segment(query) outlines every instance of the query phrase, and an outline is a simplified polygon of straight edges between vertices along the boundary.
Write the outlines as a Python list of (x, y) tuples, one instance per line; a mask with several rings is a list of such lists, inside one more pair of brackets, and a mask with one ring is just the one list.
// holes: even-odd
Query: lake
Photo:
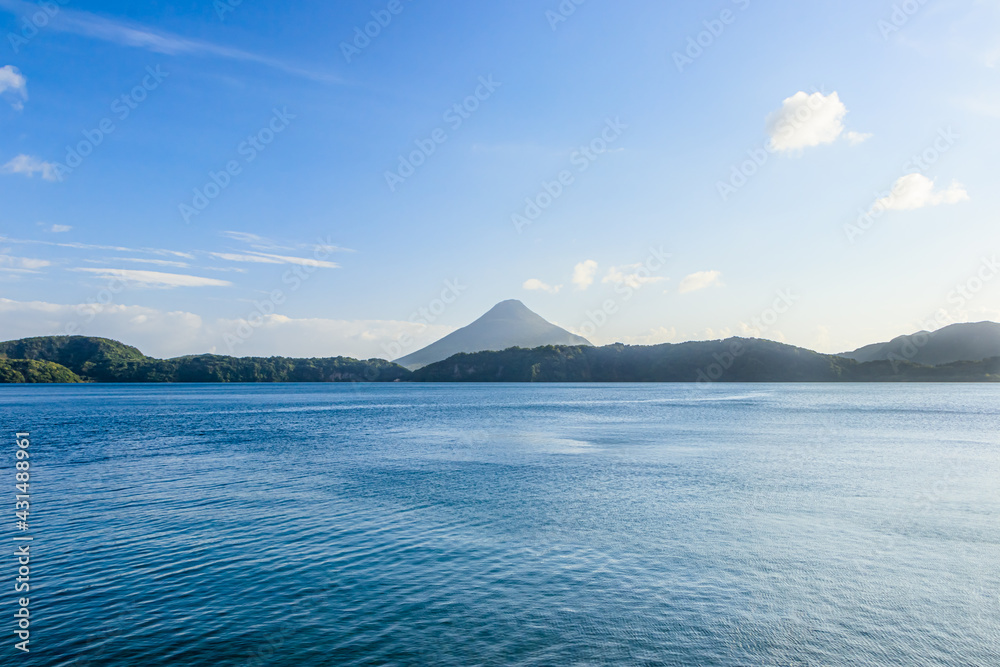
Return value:
[[(1, 386), (0, 405), (8, 432), (4, 458), (8, 545), (14, 545), (14, 432), (31, 432), (31, 653), (15, 651), (15, 625), (8, 614), (3, 664), (56, 665), (998, 665), (1000, 653), (1000, 385), (337, 385)], [(2, 577), (12, 582), (18, 567), (9, 555)], [(11, 612), (18, 598), (9, 588), (1, 603)]]

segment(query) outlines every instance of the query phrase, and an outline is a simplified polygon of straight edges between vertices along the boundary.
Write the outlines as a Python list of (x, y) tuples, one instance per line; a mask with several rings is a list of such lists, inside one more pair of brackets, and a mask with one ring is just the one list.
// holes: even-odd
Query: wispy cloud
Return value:
[(176, 268), (190, 268), (190, 265), (184, 262), (143, 258), (132, 258), (116, 257), (102, 260), (87, 260), (92, 263), (119, 262), (134, 263)]
[(661, 276), (653, 276), (648, 268), (641, 263), (617, 267), (611, 267), (603, 279), (601, 283), (608, 283), (623, 284), (633, 289), (639, 289), (645, 285), (652, 284), (666, 280), (666, 278)]
[(562, 289), (563, 285), (552, 286), (538, 279), (529, 279), (523, 283), (523, 289), (531, 291), (542, 291), (554, 294), (558, 293)]
[(253, 250), (264, 251), (309, 249), (315, 252), (336, 253), (352, 253), (356, 250), (335, 245), (329, 237), (325, 239), (318, 239), (316, 243), (283, 243), (256, 234), (236, 231), (224, 231), (219, 233), (220, 236), (249, 245)]
[(219, 233), (219, 235), (230, 239), (250, 244), (266, 242), (268, 240), (256, 234), (233, 231), (224, 231)]
[(48, 231), (52, 233), (64, 233), (68, 232), (72, 230), (72, 226), (66, 225), (54, 224), (49, 227)]
[(250, 263), (282, 264), (283, 262), (265, 257), (252, 255), (229, 253), (220, 253), (212, 252), (209, 256), (226, 261)]
[(51, 262), (45, 260), (29, 258), (16, 257), (8, 255), (0, 255), (0, 271), (15, 272), (37, 273), (39, 269), (50, 266)]
[(703, 271), (694, 273), (687, 276), (680, 282), (678, 290), (681, 294), (688, 293), (708, 288), (714, 286), (721, 286), (721, 271)]
[(194, 259), (193, 253), (153, 248), (133, 248), (74, 242), (58, 242), (22, 239), (17, 239), (0, 236), (0, 241), (11, 244), (40, 245), (85, 250), (99, 250), (115, 252), (141, 253), (165, 256), (173, 256), (188, 259)]
[(275, 260), (283, 263), (304, 266), (334, 269), (341, 268), (338, 264), (331, 262), (308, 258), (270, 254), (257, 252), (251, 252), (252, 255), (264, 258)]
[(208, 254), (212, 257), (226, 261), (262, 264), (289, 264), (310, 267), (336, 269), (340, 267), (337, 263), (308, 258), (271, 254), (252, 251), (245, 253), (223, 253), (213, 252)]
[(0, 171), (6, 174), (22, 174), (32, 178), (38, 172), (44, 180), (51, 181), (56, 181), (60, 180), (56, 163), (46, 162), (38, 158), (23, 154), (21, 154), (11, 160), (4, 165)]
[(106, 279), (119, 279), (125, 282), (141, 287), (167, 288), (184, 287), (227, 287), (232, 286), (232, 282), (190, 275), (165, 273), (150, 271), (107, 268), (78, 268), (73, 271), (92, 273)]
[[(52, 15), (48, 24), (48, 29), (77, 35), (128, 47), (136, 48), (167, 55), (185, 55), (203, 57), (212, 57), (259, 64), (304, 78), (330, 83), (337, 83), (341, 80), (332, 74), (316, 72), (291, 65), (279, 60), (242, 50), (152, 29), (137, 23), (104, 17), (84, 11), (63, 8), (60, 12)], [(19, 15), (30, 15), (38, 12), (38, 5), (20, 0), (0, 0), (0, 9)]]

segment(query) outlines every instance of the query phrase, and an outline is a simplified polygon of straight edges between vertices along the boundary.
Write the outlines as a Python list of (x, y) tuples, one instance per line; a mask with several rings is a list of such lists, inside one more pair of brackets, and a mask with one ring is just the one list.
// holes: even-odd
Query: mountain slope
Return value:
[(0, 384), (19, 383), (78, 383), (82, 382), (81, 378), (64, 366), (50, 362), (44, 361), (20, 359), (0, 359)]
[(363, 361), (342, 357), (322, 359), (260, 358), (241, 358), (213, 355), (188, 356), (164, 360), (147, 357), (137, 349), (109, 339), (74, 336), (52, 336), (11, 341), (0, 343), (0, 382), (61, 382), (84, 381), (109, 383), (204, 382), (388, 382), (407, 379), (411, 373), (402, 367), (380, 359)]
[(950, 325), (934, 332), (923, 331), (911, 335), (898, 337), (888, 342), (873, 344), (840, 355), (860, 362), (881, 361), (906, 361), (927, 365), (939, 365), (962, 361), (977, 362), (988, 358), (1000, 356), (1000, 324), (989, 322)]
[(420, 382), (681, 382), (685, 383), (740, 382), (1000, 382), (1000, 357), (974, 362), (959, 362), (938, 366), (921, 365), (910, 362), (877, 361), (862, 363), (842, 357), (823, 354), (767, 340), (732, 338), (726, 340), (645, 346), (610, 345), (603, 347), (564, 347), (550, 346), (533, 349), (512, 348), (503, 351), (461, 354), (415, 371), (410, 380)]
[(413, 381), (532, 382), (840, 382), (859, 364), (852, 361), (766, 340), (732, 338), (727, 340), (644, 346), (611, 345), (602, 347), (545, 347), (532, 350), (520, 349), (459, 355), (418, 370), (413, 375)]
[(504, 350), (512, 347), (533, 348), (549, 345), (591, 346), (589, 341), (550, 323), (517, 300), (508, 300), (497, 304), (491, 310), (471, 324), (414, 353), (394, 361), (398, 364), (412, 370), (446, 359), (456, 354)]
[(112, 382), (129, 367), (152, 361), (136, 348), (108, 339), (80, 336), (48, 336), (16, 340), (0, 343), (0, 358), (34, 360), (51, 362), (65, 367), (80, 377), (100, 382)]

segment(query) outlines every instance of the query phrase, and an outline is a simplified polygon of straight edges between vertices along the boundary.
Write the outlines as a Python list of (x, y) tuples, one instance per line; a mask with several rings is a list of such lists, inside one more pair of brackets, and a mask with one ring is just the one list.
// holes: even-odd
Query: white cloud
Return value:
[(133, 258), (115, 257), (110, 259), (100, 260), (85, 260), (91, 263), (102, 263), (110, 261), (131, 263), (148, 264), (158, 266), (177, 268), (188, 268), (191, 266), (184, 262), (165, 260), (138, 258)]
[(598, 263), (593, 260), (587, 260), (577, 264), (574, 268), (572, 279), (573, 284), (580, 290), (586, 290), (594, 281), (598, 267)]
[(687, 276), (681, 281), (678, 290), (682, 294), (700, 290), (715, 286), (722, 286), (721, 277), (721, 271), (703, 271), (694, 273)]
[(38, 269), (51, 266), (51, 262), (39, 259), (15, 257), (8, 255), (0, 254), (0, 271), (32, 273), (36, 273)]
[(740, 330), (739, 335), (744, 337), (753, 338), (759, 338), (783, 343), (788, 341), (785, 334), (777, 329), (767, 328), (758, 328), (752, 323), (740, 322), (739, 325)]
[(40, 173), (43, 179), (49, 181), (59, 181), (60, 177), (55, 163), (46, 162), (34, 157), (23, 154), (21, 154), (11, 160), (2, 167), (2, 172), (9, 174), (23, 174), (31, 178), (36, 173)]
[(692, 341), (713, 340), (720, 340), (729, 338), (733, 336), (733, 330), (729, 327), (725, 327), (720, 329), (707, 328), (703, 330), (695, 332), (691, 338)]
[(553, 286), (547, 284), (537, 279), (530, 279), (525, 281), (522, 287), (526, 290), (533, 291), (544, 291), (552, 294), (556, 294), (562, 289), (563, 285)]
[(255, 234), (235, 231), (224, 231), (219, 233), (221, 236), (234, 240), (246, 243), (255, 243), (266, 242), (265, 238)]
[(845, 136), (851, 145), (857, 145), (866, 141), (874, 135), (871, 133), (861, 133), (853, 131), (848, 131)]
[[(775, 151), (792, 151), (835, 142), (844, 132), (843, 118), (849, 112), (836, 91), (826, 96), (819, 92), (809, 94), (801, 91), (783, 101), (781, 109), (769, 115), (766, 120), (766, 127)], [(845, 137), (853, 144), (861, 143), (872, 135), (849, 131)]]
[(341, 265), (331, 262), (314, 259), (270, 254), (250, 251), (252, 255), (274, 260), (284, 263), (296, 265), (320, 268), (338, 269)]
[(968, 193), (961, 184), (954, 182), (946, 189), (935, 189), (934, 181), (922, 174), (916, 173), (906, 175), (897, 180), (888, 196), (878, 199), (872, 207), (872, 211), (879, 210), (912, 210), (944, 204), (955, 204), (969, 199)]
[(64, 225), (54, 224), (47, 230), (53, 233), (64, 233), (68, 232), (72, 230), (72, 226)]
[(104, 268), (79, 268), (73, 270), (83, 272), (92, 273), (106, 279), (116, 279), (142, 287), (166, 288), (183, 287), (225, 287), (232, 286), (232, 282), (189, 275), (164, 273), (151, 271)]
[(641, 335), (633, 336), (620, 337), (618, 341), (628, 345), (655, 345), (676, 342), (678, 337), (676, 328), (670, 327), (659, 327)]
[(47, 241), (19, 239), (0, 236), (0, 241), (13, 244), (32, 245), (42, 245), (75, 249), (88, 250), (99, 250), (119, 252), (138, 253), (143, 253), (164, 256), (174, 256), (194, 260), (194, 255), (190, 253), (163, 249), (149, 248), (141, 248), (137, 249), (117, 246), (110, 246), (73, 242), (63, 243)]
[[(352, 253), (356, 251), (352, 249), (339, 246), (332, 243), (332, 239), (329, 235), (326, 239), (317, 239), (317, 243), (310, 244), (302, 243), (282, 245), (275, 241), (256, 234), (236, 231), (222, 231), (219, 235), (245, 244), (259, 251), (266, 251), (308, 249), (316, 253), (332, 253), (339, 252)], [(258, 252), (257, 254), (266, 254)]]
[(609, 283), (624, 284), (633, 289), (638, 289), (645, 285), (660, 282), (667, 279), (664, 277), (651, 275), (650, 269), (641, 263), (617, 267), (611, 267), (603, 279), (601, 283)]
[(215, 252), (209, 254), (216, 258), (228, 261), (250, 263), (281, 264), (284, 262), (262, 256), (227, 253), (213, 253)]
[[(382, 346), (398, 341), (404, 333), (414, 340), (403, 352), (408, 354), (450, 333), (453, 328), (437, 325), (424, 325), (401, 321), (363, 320), (293, 319), (277, 315), (268, 315), (243, 343), (235, 345), (231, 353), (225, 340), (241, 325), (250, 326), (242, 319), (221, 318), (209, 320), (185, 311), (167, 312), (140, 306), (109, 305), (96, 308), (91, 304), (71, 305), (38, 302), (21, 302), (0, 298), (0, 341), (32, 336), (65, 334), (69, 326), (76, 325), (82, 334), (112, 338), (137, 347), (148, 355), (163, 358), (192, 354), (212, 353), (251, 356), (326, 357), (347, 356), (363, 359), (389, 357)], [(247, 304), (247, 317), (253, 309)]]
[(313, 259), (256, 252), (257, 251), (248, 251), (249, 254), (219, 253), (210, 253), (211, 256), (228, 261), (248, 263), (281, 264), (289, 264), (319, 268), (325, 268), (336, 269), (341, 267), (338, 264), (331, 262)]
[(3, 95), (9, 99), (13, 98), (11, 102), (12, 106), (18, 110), (23, 109), (23, 103), (28, 99), (27, 88), (27, 81), (18, 68), (11, 65), (0, 67), (0, 95)]

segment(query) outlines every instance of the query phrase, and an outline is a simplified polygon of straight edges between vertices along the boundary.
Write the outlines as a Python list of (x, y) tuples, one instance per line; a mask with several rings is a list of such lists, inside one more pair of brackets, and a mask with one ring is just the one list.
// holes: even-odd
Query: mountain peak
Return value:
[(592, 345), (586, 339), (575, 335), (549, 322), (516, 299), (511, 299), (500, 302), (471, 324), (418, 351), (400, 358), (395, 362), (412, 370), (446, 359), (454, 354), (504, 350), (513, 347), (533, 348), (549, 345)]
[(887, 342), (872, 344), (841, 355), (860, 362), (904, 360), (927, 365), (938, 365), (961, 361), (976, 362), (992, 357), (1000, 356), (1000, 324), (987, 321), (983, 322), (952, 324), (932, 332), (924, 331), (897, 337)]

